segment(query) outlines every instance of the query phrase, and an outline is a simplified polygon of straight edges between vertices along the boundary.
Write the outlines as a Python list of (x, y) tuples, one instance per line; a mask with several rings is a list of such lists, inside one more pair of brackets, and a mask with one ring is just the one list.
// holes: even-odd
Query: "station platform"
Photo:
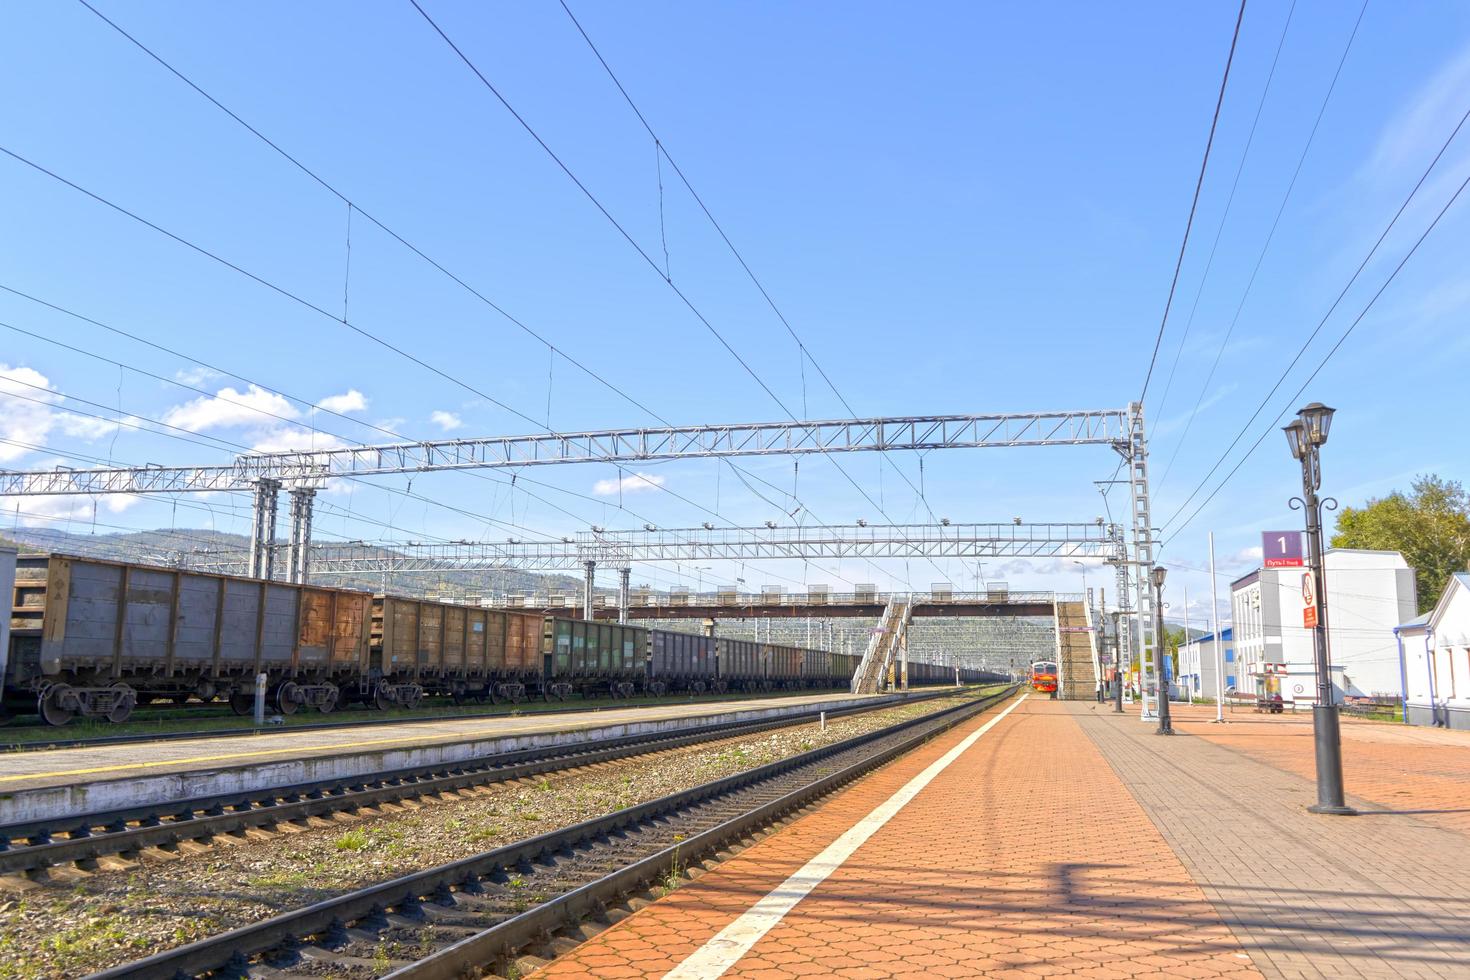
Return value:
[(1315, 799), (1310, 719), (1239, 713), (1213, 725), (1214, 708), (1183, 707), (1176, 711), (1176, 738), (1154, 736), (1154, 724), (1091, 702), (1057, 702), (1031, 695), (984, 714), (866, 778), (729, 860), (616, 924), (534, 974), (544, 980), (639, 977), (702, 978), (1059, 976), (1111, 977), (1470, 977), (1470, 735), (1344, 721), (1345, 774), (1357, 817), (1318, 816), (1304, 809)]
[(922, 689), (903, 694), (853, 695), (845, 692), (718, 700), (713, 699), (582, 712), (538, 712), (405, 723), (401, 721), (299, 730), (284, 729), (228, 736), (37, 750), (0, 755), (0, 824), (107, 810), (165, 800), (177, 800), (419, 766), (459, 762), (504, 752), (649, 733), (693, 724), (767, 720), (793, 714), (899, 702), (928, 693)]

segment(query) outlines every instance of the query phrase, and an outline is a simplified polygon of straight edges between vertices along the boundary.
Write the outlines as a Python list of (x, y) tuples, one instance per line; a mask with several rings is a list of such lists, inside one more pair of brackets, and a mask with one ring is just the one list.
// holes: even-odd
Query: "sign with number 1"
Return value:
[(1287, 568), (1304, 566), (1303, 531), (1269, 531), (1262, 534), (1263, 568)]

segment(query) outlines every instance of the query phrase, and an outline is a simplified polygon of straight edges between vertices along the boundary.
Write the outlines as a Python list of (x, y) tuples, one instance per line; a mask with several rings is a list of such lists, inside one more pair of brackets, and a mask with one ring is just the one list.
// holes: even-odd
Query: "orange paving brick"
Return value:
[[(1377, 815), (1412, 814), (1432, 824), (1470, 836), (1470, 733), (1343, 718), (1342, 729), (1345, 786), (1350, 795), (1372, 804), (1364, 809)], [(1226, 712), (1226, 724), (1213, 724), (1214, 708), (1191, 704), (1180, 712), (1182, 730), (1248, 755), (1264, 763), (1315, 780), (1311, 714), (1269, 715), (1246, 711)]]
[[(1173, 977), (1260, 976), (1225, 923), (1064, 703), (1030, 699), (964, 753), (757, 942), (725, 975), (744, 978), (933, 976), (940, 977), (1069, 975), (1095, 977)], [(822, 807), (560, 959), (538, 974), (546, 978), (659, 976), (672, 969), (988, 719), (984, 715), (846, 790)]]
[[(1270, 977), (1470, 977), (1470, 852), (1464, 835), (1409, 811), (1353, 817), (1315, 815), (1306, 808), (1316, 800), (1313, 780), (1262, 760), (1272, 742), (1291, 742), (1285, 753), (1299, 752), (1297, 730), (1279, 719), (1221, 729), (1204, 722), (1198, 709), (1185, 708), (1176, 738), (1160, 738), (1134, 715), (1119, 716), (1102, 706), (1072, 703), (1070, 710), (1249, 952), (1255, 965)], [(1250, 752), (1221, 743), (1247, 740)]]

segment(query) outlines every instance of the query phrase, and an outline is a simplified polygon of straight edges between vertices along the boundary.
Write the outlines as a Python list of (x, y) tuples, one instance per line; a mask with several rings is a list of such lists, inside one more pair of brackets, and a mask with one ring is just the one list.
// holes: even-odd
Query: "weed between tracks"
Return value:
[[(562, 827), (935, 710), (953, 702), (943, 699), (829, 721), (825, 733), (806, 725), (704, 746), (694, 746), (589, 770), (554, 773), (529, 781), (489, 785), (448, 800), (424, 800), (417, 808), (392, 805), (317, 822), (305, 829), (219, 841), (206, 852), (183, 858), (148, 858), (125, 869), (85, 875), (67, 870), (13, 898), (0, 894), (0, 980), (33, 980), (70, 977), (125, 962), (386, 879), (475, 854), (533, 835)], [(683, 884), (683, 860), (659, 883), (666, 894)], [(391, 962), (417, 954), (385, 944), (380, 947)], [(517, 900), (522, 910), (546, 900), (546, 895), (526, 894)]]

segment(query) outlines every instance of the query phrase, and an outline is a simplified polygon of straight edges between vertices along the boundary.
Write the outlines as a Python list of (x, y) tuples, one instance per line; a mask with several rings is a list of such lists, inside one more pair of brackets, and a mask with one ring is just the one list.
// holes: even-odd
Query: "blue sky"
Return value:
[[(678, 163), (848, 402), (860, 415), (1119, 408), (1138, 396), (1174, 266), (1236, 12), (1235, 4), (574, 4), (574, 10)], [(0, 327), (0, 368), (5, 397), (0, 467), (219, 461), (240, 449), (412, 437), (631, 426), (657, 420), (586, 375), (365, 220), (347, 207), (77, 3), (18, 0), (0, 10), (0, 144), (317, 306), (315, 312), (6, 156), (0, 159), (0, 283), (180, 352), (177, 357), (0, 290), (0, 322), (100, 357)], [(779, 420), (784, 414), (407, 3), (127, 4), (97, 0), (96, 7), (341, 192), (561, 350), (672, 423)], [(1370, 3), (1253, 286), (1245, 288), (1359, 13), (1358, 3), (1256, 1), (1248, 8), (1198, 213), (1149, 397), (1158, 523), (1173, 517), (1315, 326), (1470, 104), (1470, 8), (1454, 2)], [(477, 4), (424, 0), (425, 8), (629, 233), (671, 277), (789, 408), (810, 418), (848, 414), (796, 346), (665, 162), (661, 218), (655, 148), (557, 2)], [(744, 461), (742, 468), (782, 489), (751, 494), (728, 467), (700, 460), (640, 468), (669, 490), (602, 493), (622, 475), (612, 466), (540, 468), (533, 500), (503, 474), (420, 476), (408, 497), (357, 483), (324, 494), (317, 529), (331, 538), (501, 538), (510, 533), (719, 522), (882, 520), (829, 459)], [(1453, 207), (1302, 397), (1340, 409), (1325, 459), (1325, 490), (1354, 505), (1430, 471), (1470, 480), (1462, 425), (1469, 343), (1465, 203)], [(1091, 481), (1111, 476), (1117, 457), (1098, 448), (931, 453), (923, 462), (927, 504), (951, 520), (1091, 520), (1105, 508)], [(1296, 468), (1275, 432), (1163, 553), (1202, 614), (1206, 531), (1215, 530), (1222, 583), (1249, 565), (1261, 530), (1295, 526)], [(1225, 468), (1267, 427), (1470, 171), (1470, 133), (1462, 133)], [(70, 528), (246, 526), (248, 502), (229, 495), (200, 500), (8, 500), (5, 520)], [(755, 584), (972, 582), (972, 564), (662, 567), (643, 577), (660, 586), (741, 578)], [(840, 461), (897, 522), (929, 516), (895, 466), (919, 483), (918, 460), (901, 455)], [(1016, 587), (1078, 587), (1076, 565), (1008, 562), (983, 571)], [(455, 385), (344, 327), (347, 319), (464, 383)], [(1224, 212), (1278, 45), (1281, 53), (1227, 217)], [(191, 443), (156, 430), (161, 420), (189, 430)]]

